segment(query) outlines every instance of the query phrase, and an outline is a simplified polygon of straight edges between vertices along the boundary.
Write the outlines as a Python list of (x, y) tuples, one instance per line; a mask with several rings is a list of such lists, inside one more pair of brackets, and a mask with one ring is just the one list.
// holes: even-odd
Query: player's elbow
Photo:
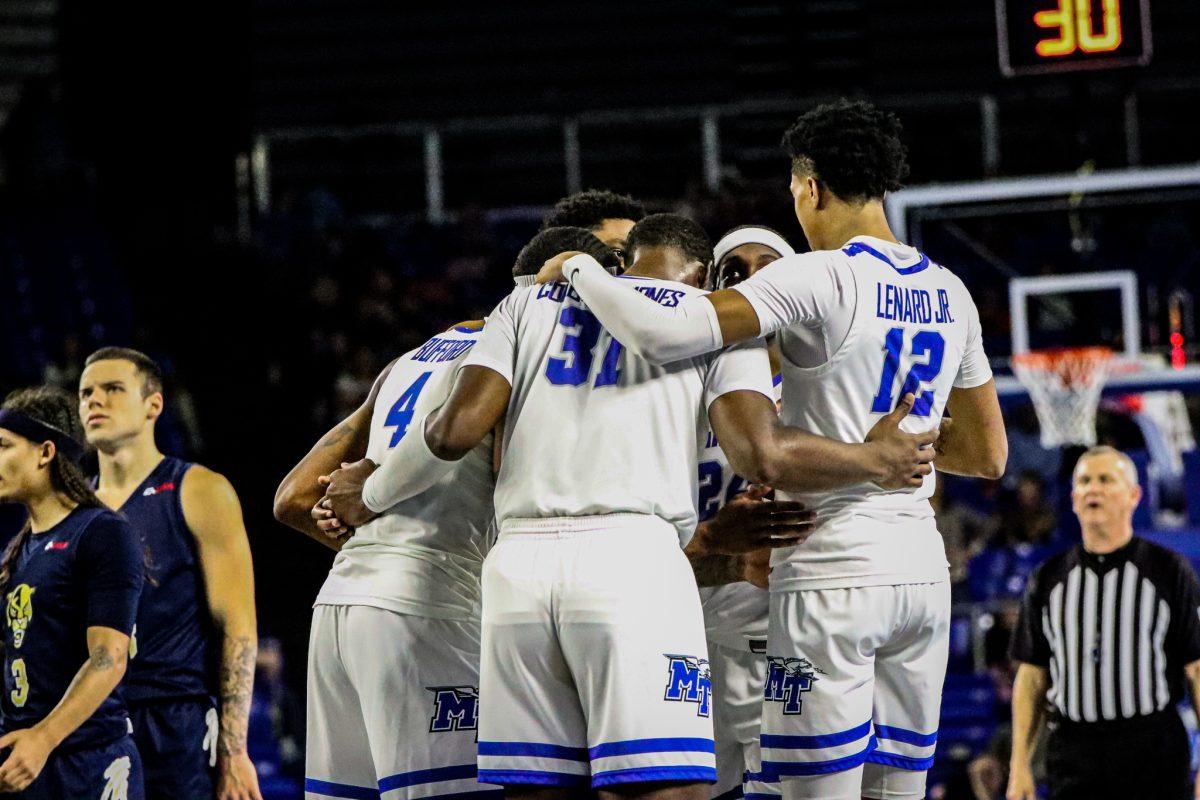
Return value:
[(273, 516), (279, 522), (294, 528), (297, 519), (307, 517), (309, 509), (303, 507), (300, 497), (300, 493), (290, 480), (285, 479), (277, 489), (273, 503)]
[(772, 442), (759, 442), (747, 441), (745, 447), (739, 448), (737, 453), (727, 452), (731, 465), (737, 474), (743, 476), (749, 483), (772, 486), (778, 482), (783, 470), (781, 454)]
[(993, 442), (989, 442), (980, 467), (980, 477), (992, 480), (996, 480), (1002, 477), (1006, 469), (1008, 453), (1008, 447), (1007, 440), (1002, 437)]
[(445, 461), (456, 461), (462, 459), (482, 439), (482, 435), (476, 436), (468, 414), (460, 412), (448, 411), (444, 408), (430, 417), (422, 432), (419, 428), (410, 435), (424, 435), (429, 450), (438, 458)]

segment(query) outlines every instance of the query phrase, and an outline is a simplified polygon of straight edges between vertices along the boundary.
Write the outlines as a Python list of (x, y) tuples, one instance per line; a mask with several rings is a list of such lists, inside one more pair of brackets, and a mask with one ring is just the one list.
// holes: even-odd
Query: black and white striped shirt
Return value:
[(1122, 549), (1103, 555), (1088, 553), (1081, 544), (1045, 561), (1031, 578), (1012, 643), (1012, 659), (1048, 668), (1050, 683), (1048, 700), (1062, 718), (1078, 722), (1111, 721), (1149, 715), (1181, 701), (1184, 695), (1184, 665), (1200, 659), (1200, 585), (1189, 563), (1175, 552), (1136, 537)]

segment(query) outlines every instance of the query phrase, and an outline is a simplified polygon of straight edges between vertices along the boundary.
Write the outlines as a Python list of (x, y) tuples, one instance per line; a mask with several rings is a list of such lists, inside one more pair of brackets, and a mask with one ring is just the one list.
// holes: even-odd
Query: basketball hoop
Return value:
[(1093, 446), (1096, 442), (1095, 420), (1101, 392), (1112, 368), (1113, 352), (1104, 346), (1033, 351), (1015, 354), (1012, 359), (1014, 373), (1029, 392), (1039, 421), (1042, 446), (1052, 448), (1073, 445)]

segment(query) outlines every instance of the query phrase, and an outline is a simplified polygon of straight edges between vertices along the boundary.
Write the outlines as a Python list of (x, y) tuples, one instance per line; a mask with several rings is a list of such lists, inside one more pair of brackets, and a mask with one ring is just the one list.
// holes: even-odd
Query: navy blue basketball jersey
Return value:
[(169, 456), (164, 457), (120, 509), (141, 537), (148, 552), (147, 578), (137, 620), (135, 648), (126, 680), (126, 696), (131, 704), (191, 698), (212, 698), (216, 696), (218, 668), (214, 644), (216, 631), (210, 615), (196, 542), (186, 523), (182, 509), (181, 492), (183, 477), (192, 464)]
[[(51, 529), (27, 536), (14, 562), (6, 592), (6, 617), (4, 635), (4, 693), (0, 700), (4, 731), (28, 728), (48, 715), (61, 699), (88, 655), (86, 628), (98, 625), (131, 634), (143, 583), (143, 551), (137, 535), (127, 521), (108, 509), (79, 507)], [(63, 742), (64, 747), (99, 746), (128, 734), (128, 716), (120, 685), (103, 701), (97, 711)]]

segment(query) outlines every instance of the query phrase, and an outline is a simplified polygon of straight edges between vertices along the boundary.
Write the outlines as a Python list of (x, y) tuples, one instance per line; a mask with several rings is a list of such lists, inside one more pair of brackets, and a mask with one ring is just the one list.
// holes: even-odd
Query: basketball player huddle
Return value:
[(907, 172), (896, 119), (864, 103), (842, 101), (807, 112), (786, 133), (794, 208), (812, 251), (798, 255), (778, 232), (751, 225), (734, 228), (713, 246), (697, 223), (677, 214), (651, 214), (630, 198), (594, 190), (564, 198), (515, 260), (513, 289), (486, 318), (441, 331), (385, 368), (362, 406), (320, 440), (279, 486), (275, 507), (279, 520), (339, 549), (315, 604), (309, 649), (306, 793), (309, 798), (554, 798), (588, 794), (665, 798), (921, 798), (935, 749), (950, 618), (947, 564), (930, 505), (935, 471), (996, 478), (1005, 466), (1007, 443), (975, 306), (961, 279), (891, 235), (881, 202)]

